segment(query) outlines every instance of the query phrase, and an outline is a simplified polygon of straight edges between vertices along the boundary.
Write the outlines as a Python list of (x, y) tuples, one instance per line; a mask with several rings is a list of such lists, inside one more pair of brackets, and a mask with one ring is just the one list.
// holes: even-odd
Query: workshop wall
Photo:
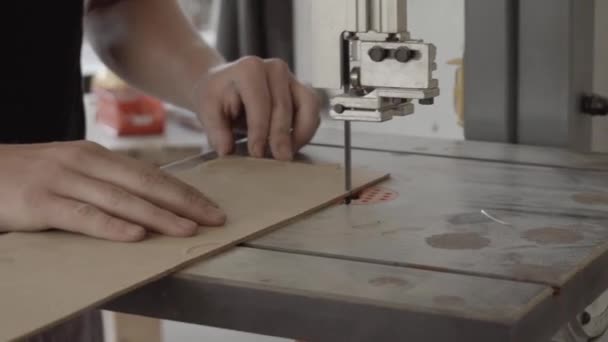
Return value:
[[(423, 39), (436, 45), (438, 49), (438, 56), (437, 60), (438, 68), (434, 76), (439, 79), (442, 94), (436, 101), (435, 106), (416, 106), (416, 113), (411, 116), (380, 124), (353, 124), (353, 131), (377, 132), (406, 135), (455, 139), (465, 139), (459, 116), (461, 105), (456, 99), (460, 91), (456, 87), (458, 65), (453, 64), (462, 58), (464, 50), (464, 0), (408, 0), (409, 29), (413, 38)], [(309, 82), (306, 76), (311, 74), (310, 58), (311, 54), (311, 25), (310, 2), (315, 0), (299, 0), (295, 2), (296, 50), (296, 71), (299, 77)], [(330, 120), (326, 120), (323, 125), (327, 127), (341, 127), (341, 123)]]

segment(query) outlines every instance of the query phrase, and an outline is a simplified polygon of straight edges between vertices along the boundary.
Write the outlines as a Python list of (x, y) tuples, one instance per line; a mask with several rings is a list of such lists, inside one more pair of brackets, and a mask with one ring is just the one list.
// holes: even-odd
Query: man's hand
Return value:
[(276, 160), (290, 160), (295, 152), (311, 140), (320, 122), (319, 114), (320, 102), (314, 91), (296, 80), (285, 63), (277, 59), (264, 60), (254, 57), (247, 57), (226, 65), (222, 56), (205, 42), (183, 14), (176, 1), (156, 0), (87, 0), (84, 23), (89, 40), (103, 62), (122, 79), (152, 96), (198, 113), (202, 122), (206, 127), (210, 142), (221, 155), (230, 154), (234, 148), (233, 129), (247, 124), (250, 155), (261, 157), (268, 146)]
[(144, 239), (147, 230), (172, 236), (185, 237), (196, 234), (199, 226), (219, 226), (225, 223), (225, 214), (196, 189), (155, 168), (138, 161), (114, 154), (100, 146), (89, 142), (75, 142), (16, 146), (0, 145), (0, 204), (0, 231), (36, 231), (55, 228), (110, 240), (130, 242)]
[(281, 160), (291, 160), (294, 154), (312, 139), (320, 123), (320, 100), (314, 91), (296, 80), (285, 62), (277, 59), (264, 60), (254, 57), (245, 57), (235, 62), (211, 69), (196, 87), (194, 97), (199, 109), (199, 117), (206, 129), (210, 142), (220, 155), (230, 154), (234, 147), (233, 132), (239, 121), (246, 121), (249, 152), (253, 157), (263, 157), (268, 146), (274, 158)]

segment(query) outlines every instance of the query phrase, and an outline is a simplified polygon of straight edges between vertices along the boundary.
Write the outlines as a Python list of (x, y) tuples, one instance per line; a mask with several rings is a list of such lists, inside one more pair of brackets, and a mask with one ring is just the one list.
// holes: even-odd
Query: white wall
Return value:
[(164, 321), (162, 327), (163, 332), (162, 341), (165, 342), (292, 342), (291, 340), (276, 338), (220, 329), (176, 322)]
[[(447, 64), (449, 60), (462, 57), (464, 48), (464, 0), (408, 0), (409, 30), (413, 38), (423, 39), (436, 45), (438, 49), (437, 71), (434, 76), (439, 79), (442, 94), (436, 101), (435, 105), (427, 107), (417, 105), (415, 114), (405, 118), (399, 118), (390, 122), (381, 124), (358, 123), (353, 126), (354, 131), (367, 131), (418, 136), (463, 139), (463, 129), (459, 126), (454, 104), (455, 67)], [(310, 37), (311, 26), (310, 9), (310, 2), (323, 0), (296, 0), (295, 5), (297, 51), (296, 70), (299, 76), (307, 82), (306, 75), (310, 75), (310, 57), (311, 52)], [(327, 126), (341, 126), (340, 122), (331, 121), (323, 124)]]

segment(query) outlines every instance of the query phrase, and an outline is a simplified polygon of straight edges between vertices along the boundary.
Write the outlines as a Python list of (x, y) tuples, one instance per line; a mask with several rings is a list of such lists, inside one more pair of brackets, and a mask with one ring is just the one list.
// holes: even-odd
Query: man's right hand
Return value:
[(143, 240), (147, 230), (171, 236), (186, 237), (196, 234), (199, 226), (219, 226), (224, 224), (226, 218), (223, 212), (199, 191), (164, 172), (142, 162), (118, 155), (94, 143), (82, 141), (78, 142), (26, 145), (0, 145), (0, 231), (40, 231), (52, 228), (79, 233), (108, 240), (131, 242)]

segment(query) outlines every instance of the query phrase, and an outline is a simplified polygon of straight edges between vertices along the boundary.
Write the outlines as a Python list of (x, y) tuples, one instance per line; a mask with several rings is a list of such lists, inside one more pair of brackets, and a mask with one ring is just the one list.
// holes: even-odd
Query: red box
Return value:
[(161, 101), (131, 89), (110, 90), (98, 87), (93, 89), (97, 101), (96, 122), (109, 128), (119, 136), (144, 135), (158, 135), (163, 134), (165, 129), (166, 115), (165, 107)]

